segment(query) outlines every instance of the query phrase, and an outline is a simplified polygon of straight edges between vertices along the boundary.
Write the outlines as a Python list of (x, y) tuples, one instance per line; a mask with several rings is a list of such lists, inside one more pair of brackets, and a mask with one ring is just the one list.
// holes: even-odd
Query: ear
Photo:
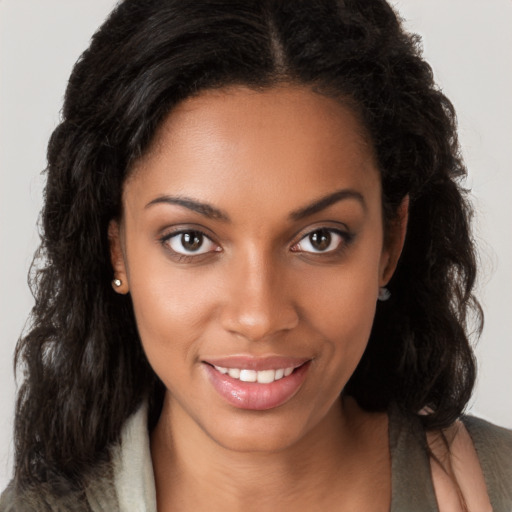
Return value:
[(111, 220), (108, 229), (108, 236), (110, 251), (110, 258), (114, 273), (112, 284), (113, 288), (117, 293), (126, 294), (129, 292), (129, 286), (123, 249), (121, 233), (121, 227), (119, 221), (115, 220)]
[(390, 280), (395, 270), (404, 245), (408, 221), (409, 205), (409, 197), (407, 194), (402, 201), (398, 209), (395, 217), (390, 223), (385, 234), (385, 240), (381, 260), (379, 278), (379, 286), (385, 286)]

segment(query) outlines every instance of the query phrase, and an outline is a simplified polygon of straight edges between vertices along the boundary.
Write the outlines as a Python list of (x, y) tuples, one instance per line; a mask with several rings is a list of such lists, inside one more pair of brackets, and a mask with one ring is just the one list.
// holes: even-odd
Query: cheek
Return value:
[(330, 403), (337, 399), (357, 367), (367, 346), (375, 314), (376, 304), (374, 300), (374, 287), (364, 286), (359, 282), (357, 288), (350, 286), (350, 282), (346, 282), (346, 286), (333, 287), (329, 299), (322, 302), (316, 302), (323, 307), (317, 307), (318, 314), (311, 318), (314, 323), (314, 330), (319, 333), (323, 341), (321, 350), (318, 354), (318, 362), (321, 369), (323, 386), (317, 388), (329, 390)]
[(176, 361), (193, 363), (196, 359), (199, 340), (214, 311), (215, 287), (207, 285), (201, 269), (197, 268), (192, 279), (190, 272), (175, 268), (159, 254), (153, 256), (146, 250), (143, 259), (137, 258), (137, 251), (131, 251), (129, 278), (131, 295), (138, 329), (144, 349), (151, 365), (158, 373), (158, 366), (164, 364), (169, 365)]
[(321, 333), (322, 337), (327, 340), (332, 352), (344, 358), (351, 354), (355, 357), (361, 356), (369, 338), (375, 314), (376, 305), (375, 294), (375, 286), (365, 286), (366, 283), (359, 282), (352, 287), (350, 281), (346, 281), (344, 284), (332, 285), (332, 290), (326, 289), (324, 298), (319, 297), (316, 303), (315, 313), (310, 314), (310, 321), (314, 324), (315, 330)]
[(319, 333), (326, 342), (327, 347), (326, 355), (338, 364), (342, 361), (355, 367), (366, 347), (370, 334), (375, 314), (378, 288), (379, 250), (373, 250), (354, 255), (347, 263), (326, 272), (322, 271), (304, 282), (304, 286), (300, 294), (308, 299), (303, 304), (303, 310), (308, 312), (307, 316), (308, 322), (313, 330)]

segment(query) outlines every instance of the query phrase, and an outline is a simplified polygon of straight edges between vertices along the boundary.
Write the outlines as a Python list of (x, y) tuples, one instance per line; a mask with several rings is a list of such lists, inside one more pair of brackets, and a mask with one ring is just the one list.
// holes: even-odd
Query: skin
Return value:
[[(363, 412), (354, 401), (340, 395), (365, 350), (373, 321), (379, 288), (389, 282), (402, 248), (407, 219), (407, 200), (401, 207), (398, 218), (384, 238), (380, 178), (365, 130), (352, 109), (306, 88), (288, 85), (257, 92), (241, 86), (205, 92), (180, 104), (163, 123), (148, 153), (136, 164), (123, 189), (123, 218), (110, 224), (112, 265), (122, 284), (116, 291), (131, 294), (139, 332), (148, 360), (167, 388), (163, 411), (151, 439), (159, 510), (316, 510), (320, 505), (330, 510), (388, 510), (390, 501), (390, 467), (386, 415)], [(264, 411), (244, 410), (227, 403), (211, 386), (204, 360), (233, 355), (302, 357), (311, 361), (303, 384), (285, 404)], [(202, 231), (205, 235), (200, 250), (188, 257), (172, 250), (184, 251), (176, 230)], [(212, 216), (161, 199), (170, 196), (204, 202), (223, 213)], [(327, 250), (318, 250), (308, 235), (321, 229), (332, 238)], [(346, 191), (335, 200), (314, 212), (306, 207), (338, 191)]]
[(427, 441), (435, 458), (431, 458), (431, 465), (432, 477), (440, 512), (492, 512), (492, 507), (487, 491), (484, 477), (476, 451), (469, 434), (461, 421), (457, 421), (442, 433), (436, 431), (427, 433)]

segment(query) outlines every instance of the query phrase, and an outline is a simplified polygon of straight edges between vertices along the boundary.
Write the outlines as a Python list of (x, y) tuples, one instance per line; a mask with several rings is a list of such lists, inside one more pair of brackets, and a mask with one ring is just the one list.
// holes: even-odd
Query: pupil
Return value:
[(202, 244), (203, 237), (200, 233), (194, 232), (190, 232), (182, 234), (182, 244), (185, 249), (190, 251), (194, 251), (199, 249)]
[(310, 235), (310, 241), (313, 247), (317, 250), (323, 250), (327, 249), (330, 245), (331, 241), (331, 233), (326, 230), (318, 230)]

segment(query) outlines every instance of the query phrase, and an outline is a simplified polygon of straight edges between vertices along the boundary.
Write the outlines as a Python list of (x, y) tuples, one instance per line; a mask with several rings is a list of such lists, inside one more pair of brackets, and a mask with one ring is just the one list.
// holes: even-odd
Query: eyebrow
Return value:
[[(342, 189), (328, 195), (324, 196), (308, 205), (290, 213), (289, 218), (294, 221), (302, 220), (319, 212), (342, 200), (353, 199), (357, 200), (366, 211), (366, 204), (362, 194), (352, 189)], [(227, 222), (231, 222), (229, 215), (225, 212), (207, 203), (186, 197), (178, 196), (163, 195), (156, 198), (146, 204), (145, 209), (157, 204), (168, 204), (181, 206), (198, 213), (208, 218)]]
[(168, 204), (181, 206), (198, 213), (208, 218), (226, 222), (230, 222), (229, 216), (221, 210), (209, 204), (185, 197), (164, 195), (156, 198), (149, 202), (144, 208), (147, 208), (157, 204)]
[(292, 220), (297, 221), (313, 215), (342, 200), (353, 199), (357, 200), (366, 212), (367, 207), (363, 196), (360, 192), (350, 189), (342, 189), (321, 198), (304, 207), (294, 211), (289, 216)]

